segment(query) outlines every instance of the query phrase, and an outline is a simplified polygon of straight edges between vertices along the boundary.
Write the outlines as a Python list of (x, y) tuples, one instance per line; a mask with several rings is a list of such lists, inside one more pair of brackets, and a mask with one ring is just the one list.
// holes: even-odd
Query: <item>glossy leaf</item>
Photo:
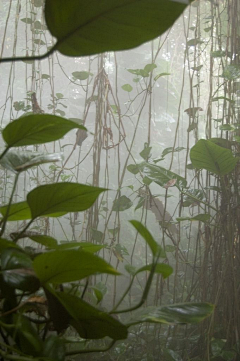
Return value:
[(38, 277), (42, 283), (53, 283), (58, 284), (67, 282), (71, 282), (85, 278), (85, 277), (99, 273), (104, 273), (116, 275), (119, 275), (120, 273), (102, 259), (94, 255), (89, 252), (72, 250), (58, 250), (42, 254), (36, 257), (33, 262), (33, 267)]
[(232, 153), (231, 150), (223, 148), (217, 145), (210, 141), (201, 139), (196, 144), (196, 145), (191, 148), (190, 155), (191, 161), (194, 167), (200, 169), (205, 169), (211, 172), (222, 176), (231, 172), (235, 167), (238, 161), (238, 158), (235, 158)]
[(2, 134), (4, 141), (7, 143), (8, 147), (16, 147), (30, 145), (40, 144), (55, 141), (61, 138), (68, 132), (73, 129), (77, 128), (81, 129), (86, 130), (86, 128), (74, 122), (54, 115), (44, 114), (31, 114), (20, 118), (10, 123), (3, 129)]
[(106, 336), (110, 337), (116, 340), (125, 339), (127, 336), (127, 327), (114, 318), (107, 314), (95, 308), (81, 299), (75, 296), (69, 294), (57, 292), (55, 294), (58, 299), (62, 304), (68, 312), (72, 318), (71, 323), (72, 325), (77, 331), (82, 338), (89, 339), (97, 339), (102, 338)]
[(175, 21), (187, 6), (188, 2), (178, 1), (172, 2), (168, 0), (143, 0), (136, 2), (129, 0), (106, 0), (102, 2), (95, 0), (88, 1), (82, 0), (70, 0), (66, 2), (65, 0), (46, 0), (45, 11), (46, 23), (52, 35), (57, 38), (57, 50), (66, 55), (71, 56), (82, 56), (111, 51), (121, 50), (133, 48), (158, 36), (165, 32)]
[(51, 184), (40, 186), (34, 189), (28, 193), (27, 197), (27, 201), (31, 210), (32, 216), (34, 219), (41, 216), (55, 213), (60, 212), (77, 212), (85, 210), (91, 207), (101, 192), (105, 191), (105, 189), (101, 188), (84, 185), (76, 183), (70, 183), (66, 182), (64, 183), (59, 183)]
[(136, 324), (142, 322), (160, 323), (169, 324), (175, 324), (196, 323), (200, 322), (207, 317), (210, 316), (214, 309), (214, 305), (207, 303), (184, 303), (182, 304), (176, 304), (168, 306), (156, 307), (148, 307), (135, 314), (134, 318), (130, 320), (130, 324)]
[(127, 197), (123, 195), (124, 196), (120, 196), (118, 199), (114, 200), (112, 210), (116, 212), (123, 211), (124, 211), (130, 208), (133, 204), (131, 200)]
[(4, 250), (1, 255), (1, 266), (2, 270), (16, 269), (21, 268), (25, 268), (32, 269), (32, 259), (21, 250), (13, 248), (9, 248)]
[(177, 180), (175, 184), (176, 186), (181, 187), (186, 187), (187, 183), (186, 179), (182, 177), (177, 174), (170, 171), (162, 167), (155, 165), (147, 163), (145, 163), (143, 167), (143, 171), (147, 174), (147, 177), (153, 181), (161, 186), (165, 186), (165, 184), (173, 179)]
[(0, 160), (0, 165), (4, 168), (9, 170), (15, 173), (18, 173), (26, 170), (32, 167), (37, 166), (41, 164), (53, 162), (57, 162), (62, 160), (62, 156), (60, 153), (48, 154), (42, 154), (33, 152), (15, 151), (11, 150), (6, 153), (4, 157)]
[(131, 220), (130, 222), (138, 232), (145, 240), (150, 248), (154, 256), (155, 256), (161, 251), (161, 247), (157, 243), (151, 234), (148, 230), (143, 224), (138, 221), (134, 220)]

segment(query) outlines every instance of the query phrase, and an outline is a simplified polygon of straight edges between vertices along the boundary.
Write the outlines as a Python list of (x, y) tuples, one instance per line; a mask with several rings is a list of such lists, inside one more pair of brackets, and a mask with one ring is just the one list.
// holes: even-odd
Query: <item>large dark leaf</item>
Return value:
[(98, 339), (107, 336), (113, 339), (118, 340), (127, 338), (127, 327), (114, 318), (107, 314), (97, 309), (85, 302), (81, 299), (75, 296), (66, 293), (56, 292), (55, 294), (58, 299), (62, 304), (68, 312), (72, 318), (71, 323), (72, 325), (77, 331), (82, 338), (89, 339)]
[(57, 49), (63, 54), (70, 56), (81, 56), (94, 54), (109, 51), (113, 51), (133, 48), (158, 36), (166, 31), (175, 21), (184, 10), (188, 2), (164, 0), (106, 0), (102, 1), (96, 0), (57, 0), (46, 0), (45, 14), (47, 25), (50, 31), (57, 39)]
[(40, 144), (57, 140), (63, 137), (66, 133), (75, 128), (86, 130), (86, 128), (72, 121), (54, 115), (44, 114), (32, 114), (20, 118), (10, 123), (3, 129), (2, 134), (3, 138), (9, 147), (16, 147), (28, 145)]
[(11, 248), (4, 249), (1, 255), (1, 263), (3, 279), (6, 284), (12, 287), (25, 291), (35, 292), (39, 288), (40, 284), (38, 279), (32, 268), (32, 263), (31, 258), (19, 249), (11, 247)]
[(99, 273), (106, 273), (115, 275), (119, 275), (120, 273), (102, 259), (94, 255), (89, 252), (73, 250), (58, 250), (42, 254), (36, 257), (33, 262), (33, 266), (36, 273), (42, 283), (46, 283), (48, 282), (57, 284), (79, 280), (88, 276), (93, 275)]
[(58, 183), (40, 186), (34, 189), (28, 193), (27, 197), (27, 201), (31, 210), (32, 216), (34, 219), (40, 216), (47, 215), (54, 213), (61, 212), (77, 212), (85, 210), (91, 207), (101, 192), (105, 191), (105, 189), (101, 188), (84, 185), (76, 183), (70, 183), (66, 182), (64, 183)]
[(177, 304), (168, 306), (156, 307), (149, 307), (136, 313), (130, 321), (129, 324), (135, 324), (143, 322), (161, 323), (170, 324), (174, 324), (178, 323), (182, 324), (189, 323), (196, 323), (200, 322), (207, 317), (213, 312), (214, 308), (213, 304), (205, 303), (184, 303), (182, 304)]
[(239, 159), (234, 157), (230, 149), (226, 149), (222, 147), (217, 145), (210, 141), (201, 139), (196, 144), (196, 145), (191, 148), (190, 155), (191, 160), (194, 167), (200, 169), (205, 169), (213, 173), (217, 174), (221, 176), (230, 173), (235, 167)]

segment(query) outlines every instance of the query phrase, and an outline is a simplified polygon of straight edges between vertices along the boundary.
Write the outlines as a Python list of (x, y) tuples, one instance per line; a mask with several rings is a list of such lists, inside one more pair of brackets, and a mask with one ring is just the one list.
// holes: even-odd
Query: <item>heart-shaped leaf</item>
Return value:
[(7, 144), (8, 147), (16, 147), (30, 145), (40, 144), (58, 140), (63, 137), (66, 133), (75, 128), (86, 130), (86, 128), (72, 121), (54, 115), (44, 114), (31, 114), (20, 118), (10, 123), (3, 129), (2, 134), (4, 140)]
[(91, 207), (101, 192), (105, 191), (106, 189), (95, 187), (74, 183), (65, 182), (63, 183), (57, 183), (40, 186), (34, 189), (28, 193), (27, 197), (27, 201), (31, 210), (32, 216), (33, 219), (45, 215), (47, 215), (58, 212), (78, 212), (83, 211)]
[(56, 48), (63, 54), (70, 56), (81, 56), (99, 53), (133, 48), (158, 36), (165, 32), (175, 21), (187, 6), (187, 2), (179, 1), (172, 2), (168, 0), (142, 0), (138, 1), (126, 0), (107, 0), (103, 1), (95, 0), (88, 1), (82, 0), (58, 0), (57, 2), (53, 0), (46, 0), (45, 7), (45, 17), (48, 28), (53, 36), (57, 38)]
[(209, 171), (218, 175), (222, 176), (231, 172), (235, 167), (239, 159), (234, 157), (230, 149), (226, 149), (213, 143), (213, 142), (207, 140), (201, 139), (196, 144), (196, 145), (191, 148), (190, 155), (191, 161), (194, 167), (200, 169), (205, 169)]

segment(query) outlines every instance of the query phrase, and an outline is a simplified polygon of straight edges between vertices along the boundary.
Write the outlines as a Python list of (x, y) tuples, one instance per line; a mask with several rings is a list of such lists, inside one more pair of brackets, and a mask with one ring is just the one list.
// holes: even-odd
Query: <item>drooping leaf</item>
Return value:
[(34, 21), (30, 18), (22, 18), (21, 21), (27, 24), (32, 24), (33, 22)]
[(207, 140), (201, 139), (196, 144), (196, 145), (191, 148), (190, 155), (191, 161), (194, 167), (198, 169), (205, 169), (211, 172), (221, 176), (230, 173), (235, 167), (238, 161), (238, 158), (235, 158), (232, 153), (231, 150), (223, 148), (217, 145), (212, 142)]
[(2, 134), (4, 141), (7, 143), (8, 147), (16, 147), (30, 145), (40, 144), (55, 141), (61, 138), (68, 132), (73, 129), (78, 128), (83, 130), (87, 129), (81, 125), (79, 125), (74, 122), (54, 115), (44, 114), (31, 114), (20, 118), (10, 123), (3, 129)]
[(220, 125), (219, 128), (220, 130), (227, 131), (231, 131), (235, 130), (235, 127), (229, 124), (222, 124), (224, 125)]
[(120, 211), (124, 211), (130, 208), (133, 204), (132, 202), (128, 197), (124, 196), (120, 196), (118, 199), (114, 200), (112, 210), (116, 212)]
[[(170, 276), (173, 272), (173, 271), (172, 267), (168, 265), (163, 263), (160, 263), (156, 265), (155, 269), (155, 273), (161, 274), (164, 277), (162, 278), (166, 278)], [(145, 266), (144, 266), (137, 270), (136, 269), (135, 275), (141, 272), (146, 271), (151, 271), (151, 270), (153, 266), (154, 265), (150, 264)]]
[(182, 304), (176, 304), (168, 306), (154, 307), (148, 307), (144, 309), (139, 312), (130, 320), (129, 324), (136, 324), (142, 322), (162, 323), (167, 324), (175, 324), (196, 323), (200, 322), (207, 317), (210, 316), (214, 309), (214, 305), (207, 303), (184, 303)]
[(0, 252), (1, 254), (3, 250), (7, 248), (18, 248), (18, 249), (20, 248), (15, 242), (11, 241), (1, 238), (0, 239)]
[(144, 163), (144, 167), (143, 169), (144, 173), (146, 173), (149, 179), (150, 179), (161, 186), (163, 186), (169, 181), (173, 179), (177, 180), (175, 184), (176, 186), (181, 187), (186, 187), (187, 184), (186, 179), (162, 167), (155, 165), (147, 163)]
[(162, 153), (162, 157), (166, 157), (164, 156), (166, 155), (173, 152), (179, 152), (187, 148), (183, 147), (179, 147), (175, 148), (171, 147), (167, 147), (169, 148), (164, 149)]
[(165, 73), (161, 73), (155, 76), (154, 79), (155, 81), (159, 79), (161, 77), (171, 75), (171, 73), (163, 72)]
[(49, 248), (56, 248), (57, 246), (57, 240), (52, 237), (45, 235), (33, 235), (28, 237), (30, 238), (30, 239), (37, 243)]
[[(7, 220), (10, 221), (15, 221), (31, 219), (32, 217), (31, 210), (27, 202), (25, 201), (21, 202), (19, 202), (17, 203), (11, 204)], [(52, 214), (48, 214), (45, 216), (52, 217), (59, 217), (67, 213), (65, 212), (57, 212)], [(2, 214), (3, 218), (6, 214), (8, 206), (6, 205), (1, 207), (0, 208), (0, 213)]]
[(212, 355), (216, 357), (221, 355), (221, 353), (226, 343), (226, 340), (219, 339), (215, 339), (215, 338), (211, 340), (211, 347)]
[(60, 292), (55, 292), (55, 294), (58, 299), (65, 308), (71, 317), (71, 321), (70, 322), (77, 331), (82, 338), (87, 339), (97, 339), (102, 338), (106, 336), (110, 337), (116, 340), (125, 339), (128, 333), (127, 331), (127, 327), (121, 323), (116, 319), (112, 317), (106, 313), (99, 310), (95, 308), (81, 299), (75, 296), (66, 293)]
[(138, 1), (136, 10), (136, 3), (130, 0), (107, 0), (103, 2), (96, 0), (92, 0), (88, 2), (84, 0), (60, 0), (57, 2), (53, 0), (46, 0), (45, 11), (45, 16), (48, 28), (53, 36), (57, 38), (57, 50), (66, 55), (71, 56), (81, 56), (88, 55), (110, 51), (129, 49), (135, 47), (156, 37), (165, 32), (181, 14), (188, 4), (181, 1), (172, 2), (167, 0), (144, 0)]
[(234, 104), (235, 102), (235, 101), (229, 98), (223, 96), (220, 96), (212, 98), (212, 102), (219, 101), (220, 100), (224, 100), (229, 102), (230, 103)]
[(98, 303), (102, 301), (103, 298), (107, 291), (107, 288), (105, 284), (101, 282), (98, 282), (93, 288), (94, 293), (97, 299)]
[(42, 283), (53, 283), (58, 284), (68, 282), (72, 282), (86, 277), (98, 273), (106, 273), (115, 275), (119, 275), (119, 272), (99, 257), (94, 255), (89, 252), (73, 250), (56, 250), (51, 252), (45, 253), (38, 256), (34, 259), (33, 264), (34, 269), (38, 277)]
[(204, 214), (199, 214), (193, 217), (179, 217), (175, 219), (179, 222), (187, 220), (192, 221), (200, 221), (204, 222), (208, 221), (211, 217), (210, 214), (206, 213)]
[(31, 210), (32, 216), (34, 219), (41, 216), (59, 212), (79, 212), (87, 209), (92, 206), (95, 201), (101, 192), (105, 191), (105, 189), (101, 188), (84, 185), (76, 183), (62, 182), (64, 183), (59, 183), (44, 185), (38, 187), (29, 192), (27, 196), (27, 201)]
[(18, 173), (26, 170), (32, 167), (51, 162), (57, 162), (62, 160), (62, 156), (60, 153), (48, 154), (39, 153), (22, 151), (18, 151), (10, 150), (12, 151), (8, 151), (0, 161), (0, 165), (4, 168), (9, 170), (15, 173)]
[(240, 76), (240, 67), (237, 65), (231, 64), (224, 66), (223, 72), (221, 76), (222, 77), (225, 79), (229, 80), (233, 80), (239, 78)]
[(154, 256), (161, 252), (161, 247), (157, 243), (151, 234), (148, 230), (143, 224), (138, 221), (134, 220), (131, 220), (130, 222), (138, 232), (145, 240), (150, 248)]

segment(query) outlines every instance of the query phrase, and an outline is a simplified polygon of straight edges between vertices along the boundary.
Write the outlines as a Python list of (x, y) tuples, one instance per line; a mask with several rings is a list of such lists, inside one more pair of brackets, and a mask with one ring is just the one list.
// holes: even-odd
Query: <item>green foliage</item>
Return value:
[(238, 158), (235, 158), (232, 153), (230, 149), (225, 149), (217, 145), (210, 141), (202, 139), (198, 141), (196, 145), (191, 148), (190, 155), (191, 160), (194, 167), (200, 169), (205, 169), (215, 174), (222, 176), (231, 172), (235, 167), (238, 161)]
[[(93, 0), (87, 3), (83, 0), (71, 0), (67, 2), (64, 0), (59, 0), (57, 3), (53, 0), (46, 0), (45, 11), (46, 20), (48, 28), (53, 36), (57, 38), (57, 42), (55, 48), (63, 54), (70, 56), (80, 56), (101, 53), (109, 50), (113, 51), (127, 49), (135, 47), (164, 33), (174, 22), (178, 18), (187, 5), (179, 1), (173, 3), (168, 0), (159, 1), (155, 0), (142, 0), (136, 4), (129, 0), (107, 0), (100, 4), (98, 0)], [(85, 11), (80, 11), (81, 7)]]

